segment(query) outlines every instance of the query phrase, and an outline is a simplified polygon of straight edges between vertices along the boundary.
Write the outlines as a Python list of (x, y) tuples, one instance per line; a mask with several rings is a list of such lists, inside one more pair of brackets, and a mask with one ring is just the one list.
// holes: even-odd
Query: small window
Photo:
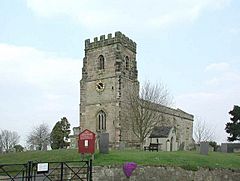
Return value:
[(104, 68), (104, 59), (103, 55), (100, 55), (98, 58), (99, 70), (103, 70)]
[(127, 56), (126, 55), (125, 60), (126, 70), (129, 70), (129, 57)]
[(106, 116), (105, 112), (101, 110), (98, 114), (97, 117), (97, 126), (98, 130), (106, 130)]

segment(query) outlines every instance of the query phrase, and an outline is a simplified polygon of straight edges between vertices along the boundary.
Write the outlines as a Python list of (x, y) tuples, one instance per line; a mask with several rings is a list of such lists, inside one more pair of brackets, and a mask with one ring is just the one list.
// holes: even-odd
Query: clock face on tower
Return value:
[(96, 83), (96, 89), (98, 92), (102, 92), (104, 90), (104, 86), (105, 87), (103, 82), (100, 81)]

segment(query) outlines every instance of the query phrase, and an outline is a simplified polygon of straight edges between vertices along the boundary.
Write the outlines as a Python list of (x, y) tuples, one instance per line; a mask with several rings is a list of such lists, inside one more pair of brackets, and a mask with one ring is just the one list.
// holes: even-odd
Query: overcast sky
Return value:
[(0, 128), (18, 132), (21, 137), (21, 143), (25, 144), (26, 135), (30, 132), (32, 127), (46, 122), (51, 128), (62, 117), (66, 116), (72, 126), (79, 126), (79, 83), (81, 76), (82, 60), (84, 56), (84, 40), (90, 38), (92, 42), (94, 37), (120, 31), (137, 43), (137, 58), (140, 84), (145, 80), (153, 82), (164, 82), (174, 97), (175, 106), (205, 121), (215, 131), (215, 140), (219, 142), (226, 141), (225, 125), (229, 120), (229, 111), (236, 105), (240, 105), (240, 1), (236, 0), (173, 0), (169, 1), (163, 0), (100, 0), (0, 0), (0, 116)]

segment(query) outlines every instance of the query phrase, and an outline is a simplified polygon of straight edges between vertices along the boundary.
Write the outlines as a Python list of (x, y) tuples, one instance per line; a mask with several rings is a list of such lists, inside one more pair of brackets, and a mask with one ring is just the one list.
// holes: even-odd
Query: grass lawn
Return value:
[[(192, 170), (196, 170), (200, 167), (209, 168), (236, 168), (240, 169), (240, 153), (226, 153), (210, 152), (208, 156), (200, 155), (199, 153), (191, 151), (163, 152), (146, 152), (137, 150), (133, 150), (119, 151), (113, 150), (108, 154), (104, 154), (96, 153), (94, 162), (93, 160), (93, 165), (121, 165), (125, 162), (135, 162), (139, 165), (167, 166), (179, 166), (185, 169)], [(47, 162), (56, 161), (74, 161), (81, 160), (80, 154), (75, 150), (53, 150), (51, 151), (36, 151), (17, 153), (12, 153), (4, 154), (0, 155), (0, 164), (15, 163), (25, 163), (30, 160), (35, 161)]]

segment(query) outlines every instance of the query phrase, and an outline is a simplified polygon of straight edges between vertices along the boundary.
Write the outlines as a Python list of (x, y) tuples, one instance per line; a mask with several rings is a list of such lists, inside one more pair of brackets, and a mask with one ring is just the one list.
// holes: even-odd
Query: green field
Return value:
[[(189, 151), (167, 152), (147, 152), (136, 150), (128, 150), (124, 151), (112, 151), (108, 154), (102, 154), (96, 153), (94, 162), (93, 160), (93, 165), (121, 165), (125, 162), (135, 162), (139, 165), (167, 166), (178, 166), (190, 170), (196, 170), (201, 167), (208, 168), (236, 168), (240, 169), (240, 153), (225, 153), (211, 152), (206, 156), (198, 154), (200, 153)], [(25, 163), (30, 160), (33, 161), (49, 162), (52, 161), (68, 161), (81, 160), (80, 154), (75, 150), (53, 150), (51, 151), (31, 151), (19, 153), (12, 153), (4, 154), (0, 155), (0, 164), (13, 163)]]

